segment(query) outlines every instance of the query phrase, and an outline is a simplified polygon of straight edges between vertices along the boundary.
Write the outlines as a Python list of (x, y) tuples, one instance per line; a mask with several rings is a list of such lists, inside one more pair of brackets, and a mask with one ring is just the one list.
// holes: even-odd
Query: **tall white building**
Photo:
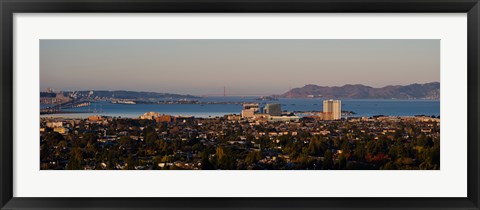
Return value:
[(326, 113), (331, 113), (331, 116), (332, 120), (337, 120), (341, 119), (341, 101), (339, 100), (335, 100), (329, 99), (331, 100), (324, 100), (323, 103), (323, 112)]

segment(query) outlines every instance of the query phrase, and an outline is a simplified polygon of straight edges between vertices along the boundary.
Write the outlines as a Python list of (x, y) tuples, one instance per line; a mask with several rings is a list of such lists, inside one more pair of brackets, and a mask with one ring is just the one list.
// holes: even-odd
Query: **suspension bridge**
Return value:
[(237, 90), (230, 88), (227, 89), (226, 85), (225, 87), (224, 85), (222, 93), (220, 90), (218, 93), (213, 93), (201, 94), (198, 96), (205, 97), (243, 97), (252, 96), (256, 97), (267, 96), (273, 95), (274, 94), (268, 93), (260, 93), (246, 92), (242, 92), (242, 90)]

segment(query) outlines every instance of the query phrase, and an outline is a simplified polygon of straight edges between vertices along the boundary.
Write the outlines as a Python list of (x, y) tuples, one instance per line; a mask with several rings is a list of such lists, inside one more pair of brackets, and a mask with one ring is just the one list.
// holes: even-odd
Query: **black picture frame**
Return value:
[[(1, 18), (1, 54), (0, 58), (1, 68), (1, 75), (0, 150), (1, 159), (0, 170), (0, 203), (1, 209), (158, 209), (374, 209), (479, 209), (479, 131), (479, 69), (479, 34), (480, 6), (478, 0), (338, 0), (223, 0), (143, 0), (139, 1), (131, 0), (36, 0), (0, 0)], [(320, 12), (341, 13), (467, 13), (468, 23), (468, 161), (468, 196), (464, 198), (327, 198), (23, 198), (13, 197), (13, 122), (13, 112), (15, 108), (13, 102), (13, 13), (125, 13), (151, 13), (155, 12), (178, 13), (224, 12), (233, 13), (256, 13), (260, 12), (271, 13), (316, 13)]]

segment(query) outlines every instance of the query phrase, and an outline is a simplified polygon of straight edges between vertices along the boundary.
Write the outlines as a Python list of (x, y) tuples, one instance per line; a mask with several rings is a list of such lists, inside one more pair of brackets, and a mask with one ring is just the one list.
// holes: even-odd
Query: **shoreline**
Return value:
[[(238, 115), (242, 113), (242, 108), (238, 102), (231, 102), (219, 104), (216, 102), (207, 102), (211, 104), (188, 104), (184, 103), (176, 104), (112, 104), (107, 101), (98, 101), (93, 103), (91, 107), (87, 107), (59, 110), (53, 113), (40, 112), (40, 118), (86, 118), (93, 115), (99, 115), (111, 117), (132, 118), (137, 118), (147, 112), (156, 112), (167, 115), (176, 116), (193, 116), (197, 118), (214, 118), (234, 114)], [(380, 100), (362, 99), (355, 99), (353, 100), (347, 100), (342, 102), (342, 116), (347, 117), (371, 117), (380, 115), (391, 116), (414, 116), (418, 115), (433, 116), (440, 116), (439, 103), (441, 102), (434, 100), (412, 100), (384, 99)], [(295, 101), (299, 99), (280, 99), (280, 101), (271, 102), (274, 104), (281, 104), (283, 113), (292, 113), (298, 117), (313, 116), (318, 115), (322, 110), (322, 102), (315, 99)], [(249, 103), (265, 104), (265, 101), (254, 101)]]
[[(137, 119), (139, 120), (141, 119), (140, 115), (139, 115), (135, 117), (130, 117), (114, 115), (104, 115), (96, 113), (97, 114), (93, 113), (90, 115), (83, 116), (79, 116), (55, 115), (40, 115), (40, 119), (88, 119), (88, 117), (93, 116), (99, 116), (109, 118), (133, 119)], [(421, 117), (425, 118), (425, 117), (434, 119), (439, 118), (440, 118), (440, 116), (436, 116), (432, 117), (431, 115), (376, 115), (372, 116), (349, 116), (341, 119), (343, 120), (347, 120), (351, 118), (355, 119), (366, 118), (406, 118)], [(227, 114), (220, 116), (204, 116), (182, 115), (171, 115), (169, 116), (176, 117), (182, 117), (200, 119), (207, 119), (224, 118), (229, 116), (230, 115), (236, 115), (238, 116), (238, 114), (229, 113), (231, 114)], [(301, 119), (302, 118), (306, 118), (316, 116), (318, 115), (309, 115), (307, 116), (297, 116)], [(166, 114), (164, 115), (168, 115), (170, 114)]]

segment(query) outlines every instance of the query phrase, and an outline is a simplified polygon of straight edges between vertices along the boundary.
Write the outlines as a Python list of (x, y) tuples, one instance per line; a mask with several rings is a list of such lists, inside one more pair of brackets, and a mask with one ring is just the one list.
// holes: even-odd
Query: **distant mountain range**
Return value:
[[(117, 90), (113, 91), (103, 90), (93, 90), (91, 91), (71, 91), (63, 92), (63, 95), (68, 96), (86, 97), (97, 98), (106, 98), (129, 99), (160, 99), (171, 98), (175, 99), (192, 98), (199, 98), (192, 95), (186, 95), (167, 93), (148, 92), (140, 91), (133, 91)], [(41, 92), (40, 95), (42, 97), (55, 97), (56, 93), (51, 93)]]
[(340, 87), (336, 86), (331, 87), (325, 86), (321, 86), (310, 84), (300, 88), (294, 88), (287, 92), (277, 96), (283, 98), (321, 98), (344, 99), (440, 99), (440, 82), (430, 82), (432, 83), (418, 84), (412, 84), (403, 86), (399, 85), (391, 86), (387, 86), (380, 88), (375, 88), (359, 84), (353, 85), (348, 84)]
[[(140, 91), (132, 91), (118, 90), (112, 91), (97, 90), (93, 91), (93, 96), (104, 97), (112, 98), (129, 99), (140, 99), (155, 98), (153, 99), (160, 98), (197, 98), (197, 97), (190, 95), (186, 95), (167, 93), (148, 92)], [(84, 94), (89, 94), (90, 91), (79, 91)]]

